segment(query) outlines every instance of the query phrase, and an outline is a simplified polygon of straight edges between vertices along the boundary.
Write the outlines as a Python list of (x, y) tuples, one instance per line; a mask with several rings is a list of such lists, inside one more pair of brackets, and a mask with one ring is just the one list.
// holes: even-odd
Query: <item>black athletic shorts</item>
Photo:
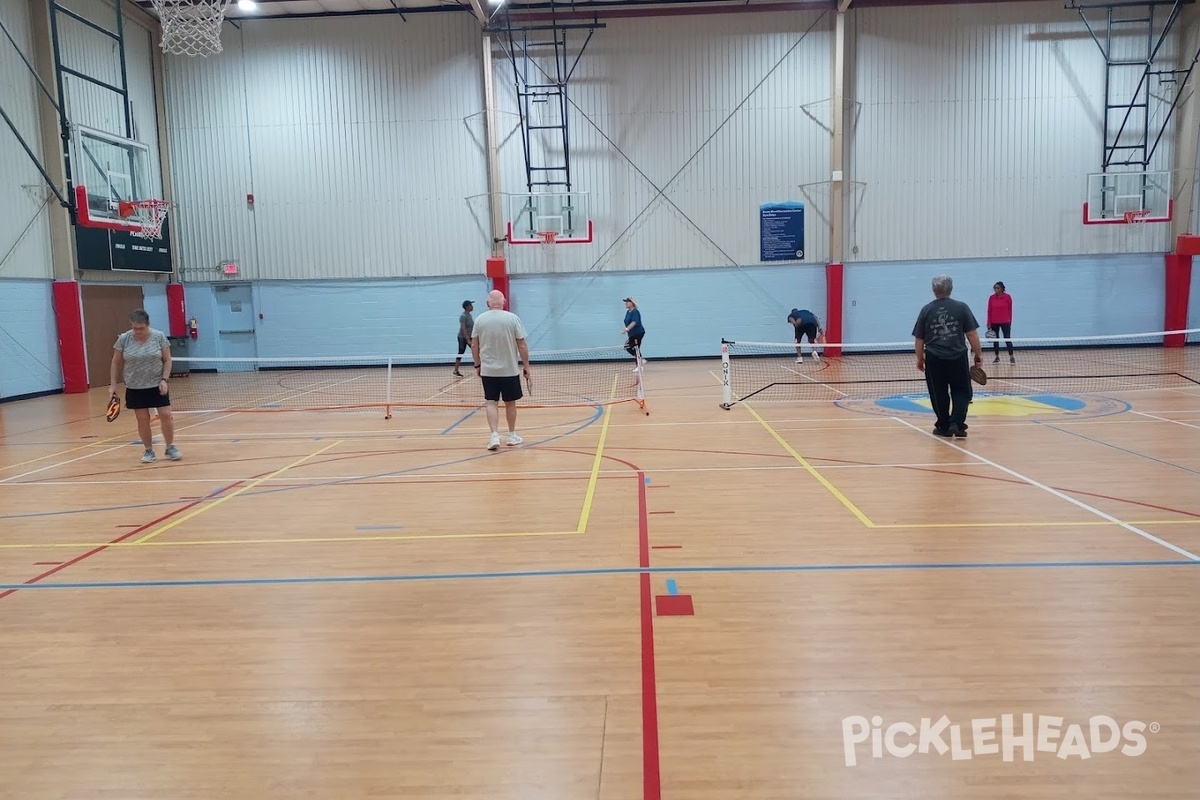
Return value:
[(799, 325), (795, 327), (795, 339), (798, 343), (802, 341), (802, 337), (807, 335), (810, 343), (815, 342), (818, 334), (817, 324), (812, 323)]
[(458, 349), (457, 353), (459, 356), (463, 355), (468, 348), (469, 344), (468, 340), (460, 336), (458, 338)]
[(165, 407), (171, 407), (169, 393), (165, 395), (160, 393), (157, 387), (145, 389), (136, 389), (126, 387), (126, 401), (125, 405), (127, 409), (149, 409)]
[(492, 401), (515, 402), (523, 397), (521, 377), (517, 376), (481, 376), (481, 381), (483, 385), (485, 400)]

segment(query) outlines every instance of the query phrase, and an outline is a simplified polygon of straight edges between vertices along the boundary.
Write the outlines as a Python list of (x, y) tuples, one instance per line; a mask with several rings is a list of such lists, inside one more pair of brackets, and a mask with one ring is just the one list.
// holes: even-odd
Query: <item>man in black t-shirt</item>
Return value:
[(982, 365), (982, 350), (977, 331), (979, 324), (967, 304), (950, 298), (954, 283), (949, 276), (938, 276), (931, 281), (935, 299), (922, 308), (913, 329), (918, 370), (924, 371), (932, 407), (936, 417), (934, 433), (940, 436), (967, 437), (966, 411), (973, 395), (967, 354), (969, 345), (976, 365)]

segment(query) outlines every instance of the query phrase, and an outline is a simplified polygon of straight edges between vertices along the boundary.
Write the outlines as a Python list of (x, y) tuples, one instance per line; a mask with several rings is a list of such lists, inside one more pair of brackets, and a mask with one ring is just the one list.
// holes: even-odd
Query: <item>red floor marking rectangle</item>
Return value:
[(694, 615), (694, 607), (691, 595), (660, 595), (655, 597), (657, 616), (689, 616)]

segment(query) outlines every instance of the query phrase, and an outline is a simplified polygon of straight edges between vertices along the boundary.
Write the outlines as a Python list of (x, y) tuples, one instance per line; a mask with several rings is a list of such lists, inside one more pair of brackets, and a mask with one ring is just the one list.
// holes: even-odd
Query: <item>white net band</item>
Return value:
[(232, 0), (152, 0), (153, 6), (159, 17), (162, 30), (161, 46), (164, 53), (186, 56), (209, 56), (222, 51), (221, 30), (226, 11)]

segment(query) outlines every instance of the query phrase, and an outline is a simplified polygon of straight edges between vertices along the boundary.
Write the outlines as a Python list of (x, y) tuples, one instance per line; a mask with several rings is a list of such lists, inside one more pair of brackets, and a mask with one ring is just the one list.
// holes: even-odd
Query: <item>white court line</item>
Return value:
[(1151, 414), (1147, 412), (1133, 411), (1132, 413), (1154, 420), (1171, 423), (1194, 429), (1200, 430), (1200, 425), (1196, 425), (1185, 421), (1171, 419)]
[[(79, 457), (59, 462), (34, 470), (9, 477), (0, 481), (0, 485), (6, 484), (19, 478), (53, 469), (129, 446), (127, 442)], [(175, 430), (177, 434), (179, 431), (204, 425), (233, 415), (232, 414), (186, 426), (177, 426)], [(130, 438), (137, 436), (136, 432), (131, 432)], [(36, 485), (36, 483), (28, 483), (20, 485)], [(131, 481), (125, 481), (120, 483), (127, 484)]]
[[(424, 473), (417, 475), (370, 475), (286, 476), (264, 479), (263, 484), (274, 482), (297, 484), (302, 483), (349, 482), (364, 480), (382, 480), (397, 482), (452, 478), (473, 479), (488, 477), (512, 477), (512, 472)], [(172, 478), (137, 480), (99, 480), (33, 481), (9, 485), (13, 487), (34, 487), (108, 485), (125, 486), (149, 484), (227, 484), (248, 479), (244, 477), (228, 478), (208, 477), (204, 478)], [(798, 463), (762, 466), (697, 467), (653, 469), (656, 474), (722, 472), (805, 471)], [(943, 467), (956, 468), (981, 468), (989, 465), (976, 462), (956, 463), (931, 462), (925, 463), (864, 464), (844, 464), (820, 465), (821, 470), (836, 469), (927, 468)], [(591, 475), (591, 470), (564, 470), (560, 471), (522, 471), (521, 475), (532, 479), (538, 477), (573, 477), (586, 478)], [(601, 470), (598, 474), (606, 476), (629, 476), (628, 469)]]
[(944, 438), (935, 436), (931, 433), (910, 423), (904, 419), (893, 417), (895, 421), (912, 429), (923, 435), (938, 441), (942, 444), (969, 455), (994, 468), (1057, 497), (1155, 543), (1167, 548), (1193, 561), (1200, 561), (1199, 556), (1151, 534), (1139, 528), (1057, 490), (973, 452), (965, 449)]
[(791, 367), (785, 365), (781, 365), (781, 369), (790, 372), (807, 380), (814, 384), (835, 392), (843, 397), (849, 396), (848, 393), (836, 389), (822, 382)]
[(0, 485), (7, 484), (20, 478), (36, 474), (114, 451), (129, 446), (125, 443), (116, 445), (78, 457), (48, 465), (43, 467), (22, 473), (0, 480)]

